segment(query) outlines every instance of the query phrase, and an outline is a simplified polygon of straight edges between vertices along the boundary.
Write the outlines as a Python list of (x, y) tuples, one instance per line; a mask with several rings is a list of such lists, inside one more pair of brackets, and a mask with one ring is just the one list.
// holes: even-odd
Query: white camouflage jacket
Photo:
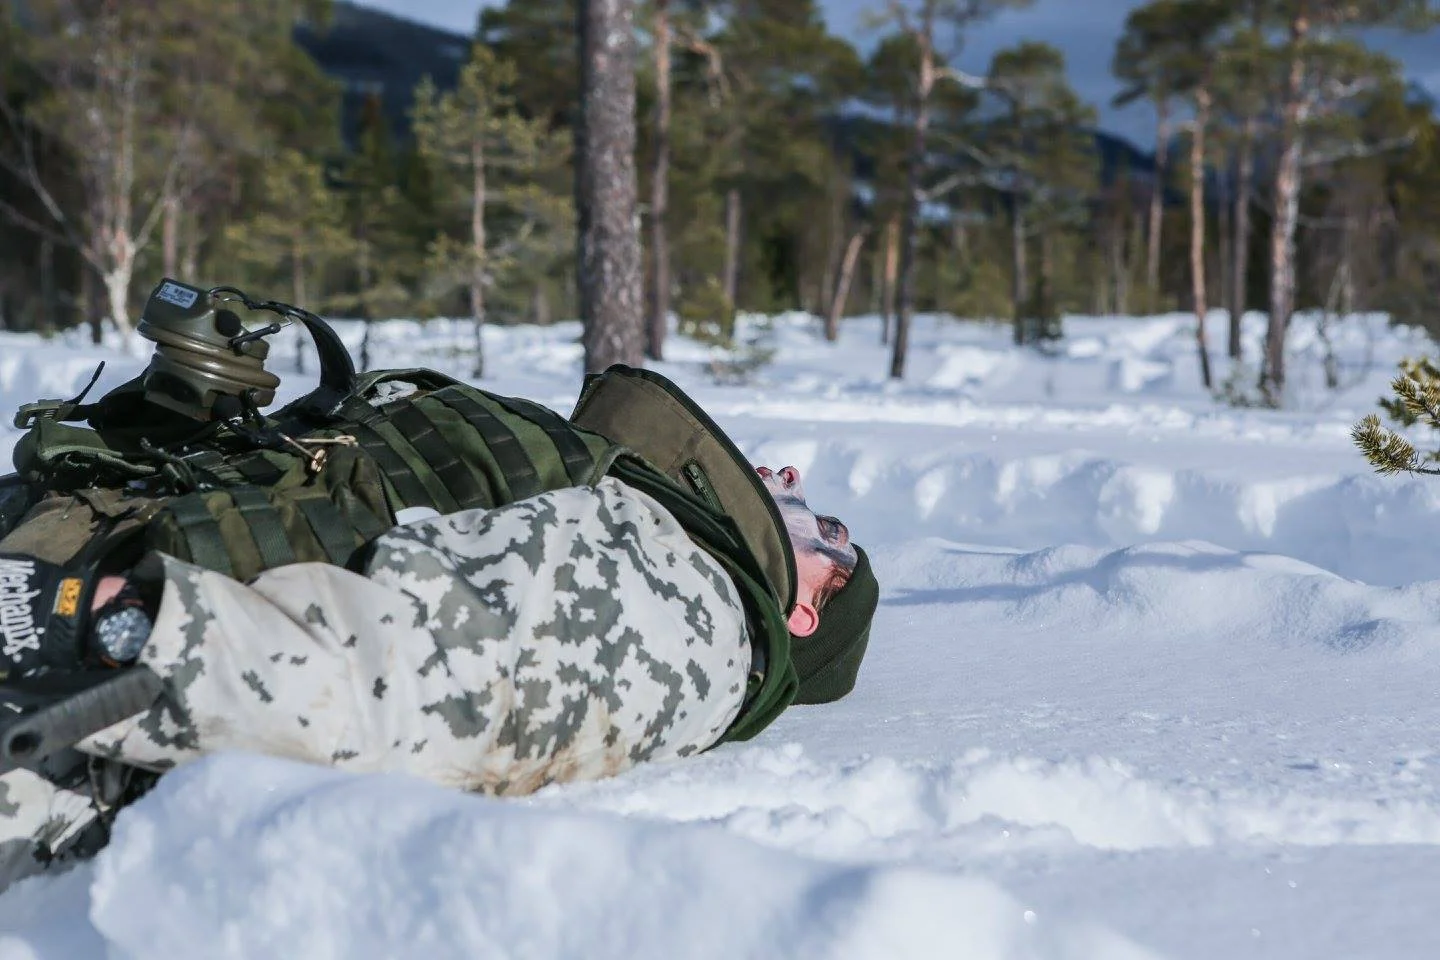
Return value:
[[(378, 539), (363, 573), (311, 562), (275, 569), (247, 584), (165, 557), (163, 599), (142, 661), (165, 680), (166, 690), (153, 709), (85, 741), (85, 751), (158, 770), (218, 750), (239, 749), (364, 771), (403, 771), (458, 788), (502, 795), (528, 793), (547, 783), (607, 777), (643, 761), (688, 756), (716, 742), (740, 710), (751, 659), (743, 609), (731, 579), (654, 499), (611, 478), (595, 486), (556, 490), (494, 510), (471, 510), (397, 527)], [(84, 800), (23, 771), (0, 777), (0, 886), (33, 868), (35, 849), (57, 845), (94, 817)]]

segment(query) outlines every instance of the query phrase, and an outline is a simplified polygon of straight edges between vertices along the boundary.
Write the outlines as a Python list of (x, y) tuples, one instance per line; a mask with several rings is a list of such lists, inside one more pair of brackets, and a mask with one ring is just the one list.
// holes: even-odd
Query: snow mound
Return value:
[[(635, 957), (742, 958), (802, 957), (815, 960), (934, 957), (936, 949), (975, 960), (1025, 958), (1138, 960), (1151, 954), (1094, 925), (1038, 916), (990, 881), (919, 868), (821, 862), (748, 842), (721, 830), (686, 828), (593, 812), (563, 811), (467, 796), (399, 776), (356, 776), (258, 757), (231, 755), (198, 762), (173, 774), (121, 819), (114, 840), (95, 865), (89, 917), (113, 960), (194, 956), (213, 958), (297, 957), (358, 959), (398, 957), (631, 958)], [(89, 870), (50, 883), (77, 887)], [(0, 958), (26, 956), (22, 946), (7, 953), (0, 939)], [(48, 942), (34, 957), (59, 956)]]

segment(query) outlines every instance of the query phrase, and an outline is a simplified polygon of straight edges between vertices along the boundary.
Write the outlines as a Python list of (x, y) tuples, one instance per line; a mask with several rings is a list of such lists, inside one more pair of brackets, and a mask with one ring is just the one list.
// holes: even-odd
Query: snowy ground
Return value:
[[(691, 389), (756, 462), (798, 465), (814, 504), (842, 516), (873, 557), (884, 593), (860, 687), (839, 705), (794, 709), (755, 741), (599, 783), (552, 788), (527, 801), (496, 802), (449, 792), (401, 777), (351, 776), (254, 757), (223, 756), (180, 770), (120, 819), (115, 842), (92, 865), (24, 883), (0, 897), (0, 958), (193, 957), (836, 958), (1429, 958), (1440, 955), (1440, 747), (1440, 480), (1376, 478), (1347, 439), (1350, 424), (1373, 408), (1398, 358), (1427, 344), (1374, 318), (1351, 318), (1337, 333), (1348, 389), (1324, 391), (1313, 327), (1300, 320), (1291, 342), (1292, 409), (1283, 413), (1220, 407), (1200, 391), (1187, 317), (1071, 320), (1058, 356), (1012, 351), (1006, 328), (921, 318), (904, 383), (890, 383), (875, 320), (847, 321), (839, 345), (824, 344), (811, 319), (778, 317), (766, 337), (776, 354), (747, 387), (715, 383), (705, 348), (673, 338), (662, 370)], [(536, 397), (567, 413), (579, 385), (578, 328), (488, 330), (489, 390)], [(0, 413), (34, 396), (72, 395), (100, 355), (112, 358), (103, 385), (131, 376), (142, 362), (106, 351), (0, 338)], [(384, 365), (454, 366), (467, 331), (394, 322), (382, 329)], [(18, 435), (0, 431), (0, 457)]]

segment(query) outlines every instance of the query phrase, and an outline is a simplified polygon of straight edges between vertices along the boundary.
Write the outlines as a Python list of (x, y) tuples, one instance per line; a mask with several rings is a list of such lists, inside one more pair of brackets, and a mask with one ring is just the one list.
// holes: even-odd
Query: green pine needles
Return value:
[[(1395, 398), (1383, 398), (1378, 402), (1388, 417), (1402, 427), (1421, 425), (1440, 431), (1440, 371), (1427, 356), (1418, 359), (1406, 358), (1399, 363), (1400, 373), (1391, 383)], [(1369, 462), (1383, 475), (1402, 473), (1440, 474), (1440, 451), (1431, 452), (1422, 456), (1411, 442), (1394, 430), (1382, 425), (1379, 415), (1371, 414), (1355, 425), (1350, 434)]]

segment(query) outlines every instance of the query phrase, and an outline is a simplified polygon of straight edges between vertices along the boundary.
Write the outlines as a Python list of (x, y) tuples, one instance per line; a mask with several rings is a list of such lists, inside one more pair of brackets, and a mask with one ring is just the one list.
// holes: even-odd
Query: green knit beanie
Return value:
[(872, 619), (878, 603), (879, 585), (872, 571), (867, 555), (857, 546), (858, 563), (848, 583), (830, 599), (821, 613), (819, 626), (812, 635), (802, 638), (791, 638), (792, 659), (799, 676), (800, 685), (796, 703), (815, 704), (838, 700), (853, 689), (868, 642)]

